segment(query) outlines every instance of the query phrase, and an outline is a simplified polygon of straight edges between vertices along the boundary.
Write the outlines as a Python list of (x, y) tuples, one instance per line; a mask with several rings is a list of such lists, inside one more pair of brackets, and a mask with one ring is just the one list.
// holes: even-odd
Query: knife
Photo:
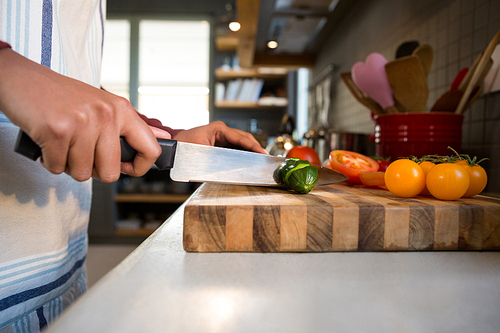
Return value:
[[(286, 158), (239, 150), (188, 143), (169, 139), (157, 139), (163, 151), (155, 163), (159, 170), (170, 170), (170, 178), (175, 181), (182, 182), (213, 182), (244, 185), (273, 186), (279, 186), (273, 177), (274, 172), (285, 163)], [(15, 147), (15, 151), (33, 160), (41, 156), (41, 149), (25, 132), (20, 131)], [(312, 165), (318, 169), (318, 181), (316, 185), (326, 185), (346, 181), (348, 177), (337, 171), (317, 165)], [(120, 138), (121, 150), (121, 162), (132, 162), (137, 152), (126, 142), (124, 138)]]

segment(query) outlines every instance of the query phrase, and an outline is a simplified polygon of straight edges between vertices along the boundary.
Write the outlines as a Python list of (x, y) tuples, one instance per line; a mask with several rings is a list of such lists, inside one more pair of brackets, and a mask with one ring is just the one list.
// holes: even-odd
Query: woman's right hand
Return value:
[[(41, 163), (49, 171), (56, 174), (65, 172), (78, 181), (85, 181), (92, 176), (104, 182), (113, 182), (118, 180), (121, 172), (134, 176), (141, 176), (147, 172), (161, 153), (161, 149), (149, 127), (138, 115), (136, 111), (126, 99), (71, 78), (59, 74), (18, 54), (10, 49), (4, 48), (0, 52), (0, 109), (11, 121), (22, 129), (41, 147), (42, 153)], [(124, 137), (130, 145), (139, 152), (133, 162), (120, 163), (120, 136)]]

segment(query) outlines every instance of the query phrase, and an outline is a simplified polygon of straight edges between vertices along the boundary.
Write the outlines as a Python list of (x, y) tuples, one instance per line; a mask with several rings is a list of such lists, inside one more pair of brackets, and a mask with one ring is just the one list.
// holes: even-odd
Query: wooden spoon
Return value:
[(478, 97), (480, 94), (482, 90), (482, 85), (477, 85), (473, 90), (464, 108), (464, 111), (466, 111), (473, 103)]
[(472, 76), (471, 80), (467, 86), (460, 102), (455, 112), (457, 114), (462, 114), (469, 99), (469, 97), (477, 84), (480, 84), (480, 79), (483, 74), (488, 66), (488, 64), (491, 60), (491, 56), (498, 43), (500, 39), (500, 31), (499, 29), (493, 38), (488, 45), (482, 57), (478, 64), (477, 68), (474, 72)]
[(472, 64), (469, 69), (460, 83), (458, 87), (459, 90), (464, 91), (466, 91), (465, 90), (471, 79), (472, 75), (475, 71), (479, 62), (480, 61), (483, 54), (483, 52), (481, 52), (476, 58)]
[(413, 55), (400, 58), (392, 61), (386, 64), (385, 68), (389, 82), (393, 92), (395, 100), (408, 112), (425, 112), (427, 100), (428, 100), (429, 90), (426, 79), (425, 71), (419, 58)]
[(341, 77), (344, 83), (357, 100), (364, 105), (376, 115), (380, 115), (385, 113), (381, 106), (372, 99), (364, 94), (361, 90), (357, 87), (352, 79), (352, 76), (350, 72), (344, 72), (346, 73), (341, 73)]
[(434, 50), (431, 46), (427, 44), (423, 44), (418, 47), (413, 51), (412, 55), (413, 55), (417, 56), (420, 60), (424, 69), (425, 75), (427, 76), (431, 70), (434, 58)]
[(420, 45), (418, 41), (414, 40), (415, 41), (408, 41), (403, 43), (397, 48), (395, 56), (396, 59), (399, 58), (410, 55), (412, 55), (413, 51)]
[[(433, 106), (432, 105), (431, 111), (451, 112), (455, 112), (465, 91), (458, 89), (452, 89), (440, 96)], [(481, 84), (474, 86), (474, 88), (469, 99), (462, 112), (468, 109), (477, 98), (481, 91)], [(483, 70), (478, 81), (479, 83), (482, 83), (487, 74), (493, 65), (493, 61), (490, 57), (490, 59)], [(477, 62), (476, 65), (477, 68)], [(470, 76), (469, 79), (470, 82)]]
[(456, 109), (463, 95), (463, 91), (456, 89), (447, 91), (439, 97), (429, 111), (436, 112), (455, 112)]

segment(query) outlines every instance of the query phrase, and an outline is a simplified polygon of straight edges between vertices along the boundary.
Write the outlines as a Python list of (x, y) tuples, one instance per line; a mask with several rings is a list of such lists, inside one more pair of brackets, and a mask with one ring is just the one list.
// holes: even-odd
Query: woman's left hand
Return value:
[(253, 135), (247, 132), (229, 127), (219, 120), (206, 125), (197, 127), (179, 132), (173, 139), (184, 142), (215, 146), (220, 146), (224, 147), (231, 146), (236, 146), (251, 151), (259, 153), (268, 154), (262, 146), (258, 142)]

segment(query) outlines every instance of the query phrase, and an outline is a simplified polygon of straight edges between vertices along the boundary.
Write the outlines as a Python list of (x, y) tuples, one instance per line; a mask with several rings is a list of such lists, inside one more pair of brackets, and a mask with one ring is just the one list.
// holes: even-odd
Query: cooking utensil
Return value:
[(427, 76), (431, 70), (434, 58), (434, 50), (431, 46), (427, 44), (424, 44), (419, 46), (413, 51), (412, 55), (413, 55), (417, 56), (420, 60), (424, 69), (425, 75)]
[(472, 91), (468, 101), (467, 102), (464, 107), (463, 111), (465, 111), (469, 108), (470, 108), (474, 101), (478, 98), (481, 93), (482, 89), (482, 85), (476, 85), (476, 86)]
[(408, 112), (424, 112), (426, 108), (427, 98), (428, 100), (429, 90), (426, 79), (425, 71), (419, 58), (413, 55), (400, 58), (387, 63), (385, 69), (390, 86), (394, 95), (395, 100)]
[(420, 45), (418, 41), (408, 41), (403, 43), (397, 48), (395, 56), (396, 59), (400, 58), (405, 56), (412, 55), (413, 51)]
[(450, 112), (455, 112), (456, 109), (463, 95), (463, 91), (456, 89), (447, 91), (439, 97), (429, 111)]
[(466, 104), (469, 100), (469, 97), (477, 84), (480, 84), (481, 76), (484, 81), (484, 78), (490, 69), (486, 70), (488, 67), (491, 68), (490, 64), (491, 56), (497, 45), (500, 38), (500, 29), (497, 32), (486, 48), (486, 49), (483, 53), (475, 71), (470, 81), (465, 89), (464, 94), (461, 99), (455, 112), (457, 114), (461, 114), (465, 109)]
[(365, 106), (375, 114), (380, 115), (385, 113), (381, 106), (376, 102), (364, 93), (357, 87), (352, 79), (352, 76), (350, 72), (344, 72), (346, 73), (341, 73), (341, 77), (344, 83), (353, 95), (359, 102)]
[[(237, 184), (269, 186), (278, 186), (272, 174), (283, 165), (286, 158), (238, 150), (201, 145), (182, 142), (174, 140), (157, 139), (163, 151), (155, 163), (159, 170), (170, 170), (170, 176), (172, 180), (182, 182), (213, 182)], [(20, 131), (18, 143), (14, 150), (35, 160), (40, 156), (41, 150), (26, 133)], [(319, 173), (318, 185), (335, 183), (349, 179), (345, 175), (330, 169), (317, 166)], [(132, 161), (137, 152), (121, 137), (121, 158), (123, 162)]]
[(201, 186), (186, 204), (184, 211), (184, 222), (183, 243), (185, 251), (204, 252), (317, 252), (340, 251), (446, 251), (498, 250), (500, 246), (498, 212), (500, 208), (498, 201), (481, 195), (471, 198), (448, 201), (437, 200), (429, 196), (418, 196), (409, 200), (397, 198), (386, 190), (347, 186), (340, 184), (317, 187), (307, 195), (298, 196), (290, 192), (267, 187), (252, 187), (207, 183)]
[(470, 66), (468, 71), (459, 85), (458, 89), (462, 91), (466, 91), (465, 90), (470, 81), (473, 74), (477, 68), (477, 66), (483, 54), (483, 52), (481, 52), (475, 59), (471, 66)]
[[(437, 112), (455, 112), (458, 106), (463, 95), (463, 92), (457, 89), (451, 90), (444, 93), (435, 103), (432, 107), (430, 111)], [(482, 85), (476, 85), (476, 86), (471, 93), (467, 102), (463, 110), (464, 111), (468, 109), (478, 97), (480, 94), (482, 89)]]
[(384, 56), (378, 53), (371, 53), (366, 59), (366, 63), (358, 62), (353, 65), (351, 72), (353, 81), (358, 88), (375, 101), (388, 113), (398, 113), (399, 111), (395, 106), (393, 95), (384, 67), (387, 62)]
[[(432, 111), (455, 112), (464, 94), (464, 91), (459, 89), (454, 89), (444, 93), (439, 98), (432, 107), (431, 110)], [(465, 106), (462, 112), (468, 109), (477, 98), (479, 96), (482, 89), (482, 83), (487, 74), (493, 65), (493, 61), (490, 57), (490, 59), (484, 68), (479, 78), (478, 83), (473, 89)], [(459, 81), (458, 83), (453, 83), (452, 87), (461, 85)], [(457, 75), (454, 81), (456, 80), (460, 80)], [(461, 72), (470, 72), (461, 70)], [(477, 68), (477, 64), (473, 67)]]
[(463, 112), (471, 94), (477, 84), (479, 84), (482, 76), (484, 80), (484, 77), (487, 73), (486, 67), (487, 69), (491, 60), (491, 56), (498, 43), (500, 39), (500, 31), (499, 29), (493, 38), (488, 45), (481, 58), (478, 64), (476, 69), (473, 74), (471, 80), (468, 84), (464, 92), (464, 94), (455, 112), (455, 113), (460, 114)]
[(450, 87), (450, 91), (451, 90), (459, 89), (459, 87), (465, 77), (469, 71), (470, 70), (466, 67), (464, 67), (458, 72), (453, 81)]

